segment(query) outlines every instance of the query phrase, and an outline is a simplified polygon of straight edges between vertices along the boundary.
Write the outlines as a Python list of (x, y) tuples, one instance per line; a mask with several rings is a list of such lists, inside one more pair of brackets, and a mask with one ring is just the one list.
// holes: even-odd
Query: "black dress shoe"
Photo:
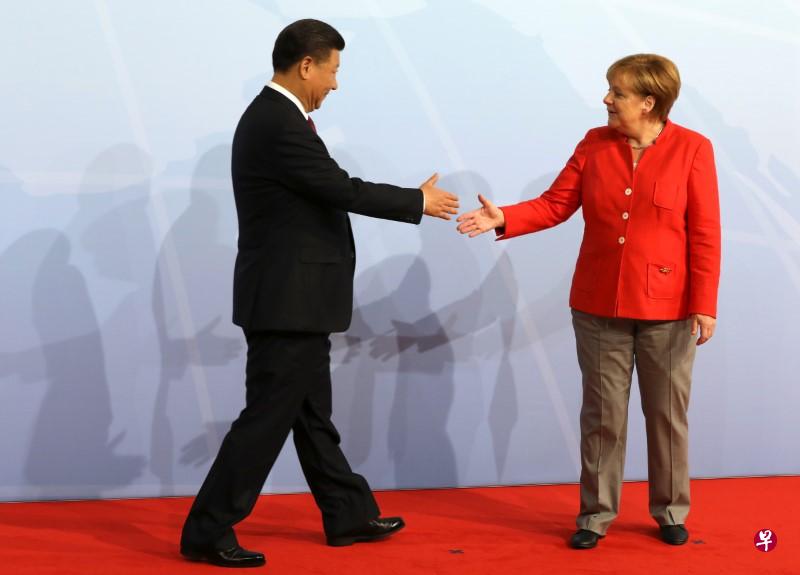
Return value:
[(181, 553), (185, 558), (191, 561), (204, 561), (218, 566), (229, 567), (256, 567), (264, 565), (267, 561), (263, 553), (246, 550), (238, 545), (226, 550), (221, 550), (209, 547), (194, 548), (182, 546)]
[(327, 544), (330, 546), (347, 546), (359, 542), (372, 542), (381, 540), (390, 536), (403, 528), (405, 524), (402, 518), (398, 517), (388, 517), (386, 518), (377, 518), (358, 528), (352, 530), (341, 535), (327, 537)]
[(580, 529), (572, 535), (569, 541), (569, 546), (574, 549), (590, 549), (596, 547), (599, 539), (604, 536), (592, 531), (583, 529)]
[(663, 525), (659, 526), (661, 539), (666, 543), (673, 545), (682, 545), (686, 543), (689, 537), (688, 531), (682, 523), (678, 525)]

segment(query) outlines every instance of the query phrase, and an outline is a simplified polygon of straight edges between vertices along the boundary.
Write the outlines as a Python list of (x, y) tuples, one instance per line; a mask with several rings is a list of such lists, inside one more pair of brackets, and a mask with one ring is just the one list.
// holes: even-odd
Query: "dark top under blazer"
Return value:
[(330, 156), (323, 142), (313, 131), (294, 103), (275, 90), (265, 87), (244, 112), (235, 132), (232, 148), (232, 178), (239, 225), (238, 252), (234, 271), (233, 302), (233, 322), (245, 329), (331, 333), (346, 330), (351, 322), (355, 252), (348, 212), (410, 223), (420, 223), (424, 201), (421, 190), (367, 182), (349, 176)]

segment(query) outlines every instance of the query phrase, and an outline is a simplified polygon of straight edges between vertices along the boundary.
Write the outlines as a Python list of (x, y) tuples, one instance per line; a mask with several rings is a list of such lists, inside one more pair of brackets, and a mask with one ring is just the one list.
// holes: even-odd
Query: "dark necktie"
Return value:
[(308, 124), (311, 128), (312, 130), (316, 135), (317, 131), (314, 122), (310, 116), (308, 116), (307, 121)]

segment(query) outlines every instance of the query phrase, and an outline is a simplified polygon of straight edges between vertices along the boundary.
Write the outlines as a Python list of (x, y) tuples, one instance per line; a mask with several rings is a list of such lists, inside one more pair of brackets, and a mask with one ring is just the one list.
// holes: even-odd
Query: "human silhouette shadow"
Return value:
[[(38, 497), (96, 497), (107, 490), (129, 484), (141, 473), (143, 457), (117, 455), (126, 432), (116, 432), (108, 445), (104, 442), (110, 434), (113, 421), (112, 396), (119, 402), (119, 396), (135, 388), (135, 371), (118, 364), (119, 356), (131, 356), (131, 365), (147, 364), (137, 344), (141, 327), (130, 321), (114, 322), (119, 313), (110, 312), (142, 279), (133, 268), (147, 269), (147, 240), (153, 241), (144, 217), (137, 218), (125, 207), (130, 201), (140, 207), (144, 203), (147, 157), (133, 145), (120, 144), (103, 151), (89, 163), (76, 195), (36, 198), (24, 197), (16, 209), (22, 214), (33, 211), (48, 220), (54, 211), (73, 214), (62, 227), (63, 231), (41, 230), (28, 234), (4, 255), (12, 260), (25, 259), (25, 265), (18, 261), (10, 263), (17, 270), (13, 282), (4, 283), (19, 301), (23, 292), (30, 294), (17, 304), (15, 331), (28, 343), (27, 351), (16, 354), (15, 370), (28, 380), (49, 382), (48, 392), (40, 406), (41, 415), (32, 437), (33, 446), (25, 470), (27, 484), (39, 486)], [(39, 447), (48, 445), (57, 453), (48, 462)], [(77, 443), (63, 447), (62, 442), (74, 432)], [(134, 310), (128, 318), (141, 316)], [(73, 461), (77, 469), (70, 469), (69, 461)], [(30, 328), (36, 335), (32, 338), (27, 333)], [(79, 448), (82, 457), (73, 456)], [(83, 273), (92, 279), (89, 285)], [(111, 365), (120, 370), (110, 372)]]
[[(146, 152), (133, 144), (121, 143), (109, 147), (95, 157), (86, 171), (77, 200), (80, 209), (68, 226), (69, 233), (77, 238), (86, 271), (92, 270), (93, 302), (103, 314), (100, 326), (106, 363), (106, 374), (116, 403), (126, 406), (140, 400), (152, 389), (158, 352), (155, 339), (155, 327), (150, 316), (142, 312), (149, 307), (149, 293), (156, 250), (156, 235), (150, 219), (151, 210), (152, 160)], [(146, 424), (136, 431), (146, 437)]]
[[(43, 347), (34, 326), (31, 311), (33, 304), (33, 289), (37, 274), (44, 258), (59, 237), (60, 231), (53, 229), (42, 229), (27, 233), (10, 244), (0, 256), (0, 283), (3, 287), (4, 296), (0, 301), (0, 319), (7, 328), (2, 330), (2, 347), (0, 347), (0, 378), (9, 383), (13, 382), (32, 383), (45, 381), (46, 375)], [(9, 424), (10, 412), (5, 420)]]
[[(387, 309), (372, 304), (360, 305), (356, 298), (351, 324), (347, 332), (331, 336), (332, 356), (337, 360), (332, 372), (332, 378), (336, 391), (334, 398), (334, 420), (346, 422), (341, 426), (336, 425), (342, 437), (342, 445), (349, 462), (354, 469), (358, 469), (367, 462), (372, 451), (375, 430), (373, 424), (373, 406), (376, 382), (380, 366), (369, 358), (365, 345), (375, 334), (375, 325), (380, 323)], [(376, 318), (376, 313), (381, 315)]]
[(426, 262), (421, 258), (415, 258), (405, 277), (397, 287), (396, 295), (404, 301), (402, 318), (425, 318), (407, 322), (393, 318), (391, 331), (380, 335), (372, 354), (380, 357), (382, 343), (393, 345), (398, 358), (395, 388), (389, 422), (388, 451), (394, 467), (395, 485), (400, 488), (419, 487), (453, 487), (459, 485), (454, 450), (446, 429), (455, 391), (453, 378), (454, 356), (445, 328), (435, 315), (430, 314), (429, 296), (431, 287), (431, 278)]
[(217, 145), (200, 155), (193, 173), (188, 205), (165, 235), (158, 254), (152, 289), (152, 308), (160, 354), (159, 382), (155, 398), (151, 439), (150, 469), (160, 482), (162, 494), (173, 494), (176, 464), (183, 467), (200, 465), (214, 455), (218, 446), (222, 424), (203, 420), (203, 434), (184, 443), (180, 455), (176, 453), (175, 432), (171, 419), (189, 401), (193, 405), (210, 399), (210, 395), (192, 398), (188, 388), (175, 385), (187, 379), (193, 380), (195, 394), (207, 394), (214, 384), (209, 380), (210, 368), (225, 366), (240, 357), (243, 343), (230, 324), (231, 310), (230, 285), (235, 252), (221, 237), (229, 229), (232, 210), (220, 210), (220, 202), (233, 203), (229, 177), (230, 145)]
[(143, 463), (142, 457), (116, 454), (116, 448), (125, 435), (122, 431), (110, 438), (112, 419), (110, 392), (106, 374), (104, 349), (97, 320), (83, 275), (70, 261), (71, 243), (61, 231), (39, 230), (31, 233), (16, 243), (21, 256), (39, 263), (32, 287), (33, 323), (41, 341), (44, 380), (48, 388), (40, 405), (31, 437), (28, 458), (24, 465), (27, 482), (40, 488), (41, 498), (64, 497), (94, 497), (109, 489), (128, 484), (140, 474)]
[[(429, 225), (422, 230), (424, 255), (434, 262), (439, 262), (443, 257), (456, 262), (448, 269), (452, 272), (459, 270), (464, 274), (463, 283), (474, 287), (461, 297), (437, 309), (414, 323), (414, 330), (425, 333), (427, 325), (441, 321), (447, 329), (437, 340), (428, 339), (427, 344), (431, 350), (438, 345), (458, 345), (458, 351), (465, 360), (485, 360), (499, 356), (498, 368), (494, 379), (488, 415), (496, 473), (499, 478), (506, 465), (511, 435), (518, 418), (517, 397), (517, 382), (510, 358), (511, 342), (516, 327), (518, 298), (518, 286), (510, 258), (486, 241), (465, 242), (450, 229), (438, 230)], [(442, 188), (458, 191), (462, 199), (462, 205), (479, 194), (492, 197), (490, 185), (479, 173), (466, 170), (447, 175), (439, 181)], [(389, 351), (375, 349), (381, 342), (375, 342), (372, 349), (375, 355), (387, 357)], [(489, 269), (484, 274), (481, 270), (488, 265)], [(402, 344), (397, 347), (402, 352)]]
[[(570, 274), (566, 272), (556, 285), (537, 298), (526, 298), (527, 281), (540, 282), (540, 274), (535, 272), (544, 262), (530, 264), (534, 273), (527, 269), (520, 279), (513, 263), (514, 258), (530, 262), (530, 245), (519, 251), (524, 253), (510, 255), (511, 248), (500, 252), (486, 237), (468, 242), (453, 235), (442, 237), (430, 232), (424, 232), (423, 253), (436, 262), (443, 256), (458, 263), (450, 268), (469, 270), (463, 282), (474, 287), (461, 297), (433, 311), (414, 325), (440, 320), (447, 327), (446, 336), (428, 345), (459, 343), (459, 352), (469, 358), (484, 360), (496, 359), (498, 364), (489, 407), (488, 420), (492, 440), (496, 475), (500, 478), (506, 468), (511, 437), (519, 416), (517, 380), (511, 354), (532, 344), (531, 337), (542, 339), (568, 326), (568, 312), (564, 309), (568, 290)], [(463, 171), (447, 176), (440, 181), (443, 188), (458, 190), (462, 198), (477, 198), (478, 193), (491, 198), (491, 188), (484, 178), (475, 172)], [(522, 192), (521, 199), (536, 197), (551, 183), (556, 174), (546, 174), (530, 183)], [(565, 257), (574, 259), (569, 246), (560, 247), (551, 240), (539, 257)], [(379, 337), (373, 341), (373, 355), (387, 359), (395, 350), (402, 351), (402, 346), (388, 346)], [(538, 326), (534, 334), (529, 333), (519, 319), (527, 315)], [(479, 272), (486, 265), (490, 265), (486, 273)], [(543, 291), (530, 289), (535, 293)]]
[[(541, 232), (528, 239), (516, 238), (509, 242), (493, 273), (514, 275), (518, 291), (518, 305), (511, 313), (499, 319), (502, 336), (501, 364), (498, 371), (497, 387), (508, 387), (506, 374), (514, 371), (512, 354), (519, 351), (530, 355), (533, 345), (543, 345), (550, 336), (571, 328), (568, 301), (572, 275), (577, 254), (582, 221), (580, 209), (566, 222), (554, 229)], [(507, 451), (513, 429), (508, 426), (509, 417), (518, 417), (517, 395), (509, 393), (495, 395), (492, 400), (489, 417), (494, 439), (496, 463), (500, 479), (506, 468)], [(536, 178), (524, 187), (520, 195), (519, 202), (536, 198), (551, 185), (558, 172), (551, 172)], [(527, 385), (543, 383), (541, 376), (527, 374), (526, 381)], [(548, 466), (551, 462), (536, 460), (535, 465)], [(560, 394), (557, 388), (549, 392)]]
[[(390, 462), (384, 449), (375, 449), (377, 443), (387, 436), (388, 428), (374, 425), (376, 421), (389, 425), (390, 410), (375, 412), (376, 404), (384, 406), (388, 389), (381, 387), (385, 382), (396, 378), (396, 366), (373, 356), (370, 350), (378, 334), (391, 334), (397, 318), (403, 317), (405, 307), (391, 287), (398, 285), (417, 259), (409, 255), (394, 255), (360, 273), (356, 279), (356, 298), (351, 325), (347, 332), (332, 336), (332, 354), (335, 364), (332, 375), (335, 392), (334, 422), (344, 422), (340, 427), (343, 449), (353, 467), (384, 487), (393, 487), (395, 483), (387, 478)], [(394, 342), (393, 335), (386, 335), (388, 339)]]
[[(27, 193), (23, 181), (7, 168), (0, 165), (0, 210), (4, 215), (3, 224), (0, 228), (0, 283), (3, 287), (0, 302), (0, 321), (4, 327), (0, 332), (0, 380), (4, 383), (40, 381), (44, 379), (44, 362), (38, 334), (35, 329), (31, 315), (33, 286), (43, 256), (55, 240), (57, 231), (53, 229), (31, 230), (31, 223), (37, 217), (45, 220), (52, 212), (64, 213), (74, 209), (74, 199), (61, 197), (51, 198), (35, 197)], [(14, 413), (2, 414), (8, 433), (16, 434)], [(39, 258), (27, 257), (27, 253), (38, 254)], [(22, 465), (21, 461), (14, 466), (20, 469)], [(7, 404), (9, 408), (15, 402), (11, 400)]]
[[(523, 303), (518, 312), (520, 317), (535, 318), (537, 332), (542, 339), (564, 329), (571, 329), (571, 321), (569, 317), (568, 300), (572, 277), (583, 230), (582, 210), (578, 209), (567, 221), (551, 229), (538, 232), (526, 238), (516, 238), (508, 243), (507, 253), (515, 261), (524, 261), (529, 263), (515, 267), (520, 287), (520, 297)], [(535, 178), (521, 192), (519, 201), (534, 199), (550, 187), (558, 173), (554, 171)], [(551, 287), (545, 290), (540, 289), (544, 279)], [(542, 277), (542, 269), (547, 269), (547, 278)], [(530, 344), (522, 340), (519, 345)], [(531, 293), (539, 294), (534, 298)]]

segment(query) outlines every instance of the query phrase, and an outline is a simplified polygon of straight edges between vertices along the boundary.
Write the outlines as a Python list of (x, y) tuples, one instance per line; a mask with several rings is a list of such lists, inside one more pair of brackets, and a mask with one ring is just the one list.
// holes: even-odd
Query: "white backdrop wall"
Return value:
[[(339, 87), (314, 116), (321, 135), (343, 167), (365, 179), (417, 186), (435, 170), (469, 209), (479, 191), (502, 205), (537, 195), (546, 188), (587, 129), (604, 123), (605, 69), (622, 55), (645, 51), (669, 55), (681, 69), (684, 87), (671, 118), (712, 138), (717, 152), (725, 243), (717, 336), (698, 353), (691, 409), (691, 469), (695, 477), (800, 473), (800, 436), (796, 422), (800, 392), (800, 4), (788, 1), (573, 1), (451, 0), (73, 1), (5, 2), (0, 27), (0, 127), (0, 500), (192, 494), (197, 489), (226, 429), (243, 404), (244, 339), (230, 321), (236, 222), (229, 176), (230, 141), (238, 116), (271, 75), (270, 53), (280, 28), (302, 16), (328, 20), (346, 36)], [(458, 237), (453, 223), (426, 220), (419, 227), (353, 217), (358, 251), (354, 324), (348, 334), (333, 337), (335, 415), (350, 462), (378, 488), (562, 482), (578, 480), (579, 374), (566, 301), (581, 232), (580, 214), (559, 228), (505, 243)], [(645, 438), (637, 391), (633, 391), (626, 478), (646, 478)], [(289, 442), (266, 485), (268, 492), (307, 489)]]

